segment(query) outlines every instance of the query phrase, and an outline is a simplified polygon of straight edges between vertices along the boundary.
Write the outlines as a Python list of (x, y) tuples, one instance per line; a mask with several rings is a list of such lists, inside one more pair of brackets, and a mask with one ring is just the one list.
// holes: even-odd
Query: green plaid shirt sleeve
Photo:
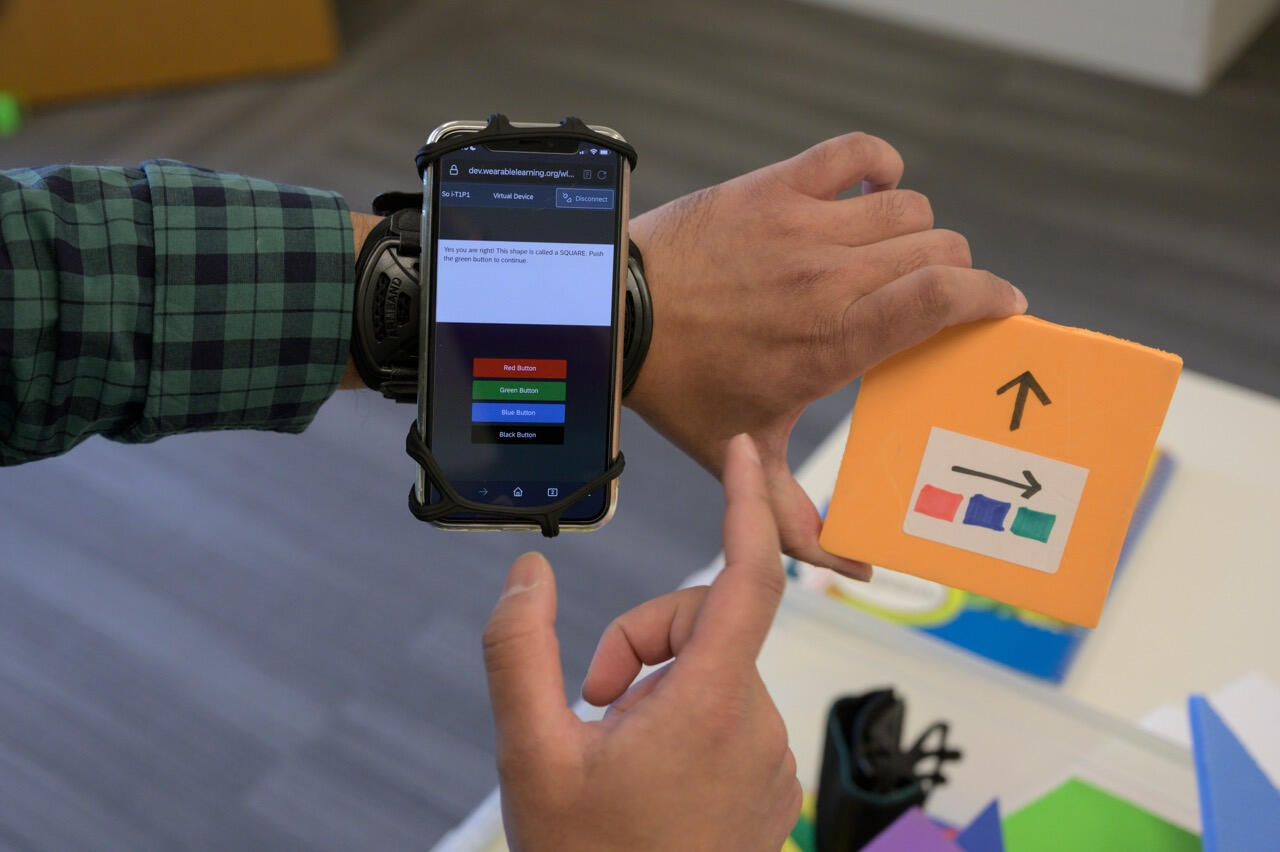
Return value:
[(159, 159), (133, 168), (66, 166), (0, 172), (0, 464), (10, 465), (63, 453), (94, 433), (125, 442), (143, 442), (182, 432), (247, 428), (302, 432), (337, 385), (347, 360), (354, 286), (354, 258), (349, 213), (339, 195)]

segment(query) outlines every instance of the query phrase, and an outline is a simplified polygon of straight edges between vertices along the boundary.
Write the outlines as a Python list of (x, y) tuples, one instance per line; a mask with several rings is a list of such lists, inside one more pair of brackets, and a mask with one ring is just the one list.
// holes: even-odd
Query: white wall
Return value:
[(1131, 79), (1189, 92), (1203, 91), (1280, 7), (1280, 0), (812, 0), (823, 4), (867, 13), (874, 16)]

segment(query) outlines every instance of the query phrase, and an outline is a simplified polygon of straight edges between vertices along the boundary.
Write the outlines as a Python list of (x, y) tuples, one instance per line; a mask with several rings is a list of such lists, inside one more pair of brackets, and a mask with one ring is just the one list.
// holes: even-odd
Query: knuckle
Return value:
[(597, 646), (597, 656), (599, 656), (602, 650), (609, 646), (616, 647), (620, 644), (626, 646), (631, 646), (630, 637), (627, 630), (628, 612), (615, 617), (609, 622), (601, 633)]
[(899, 258), (894, 270), (893, 277), (899, 278), (920, 269), (928, 267), (938, 263), (937, 251), (931, 242), (927, 241), (914, 247)]
[(900, 175), (903, 171), (905, 166), (903, 157), (896, 147), (883, 138), (871, 136), (870, 139), (876, 144), (882, 147), (886, 157), (892, 164), (893, 169)]
[(532, 630), (516, 628), (500, 616), (489, 621), (482, 635), (482, 648), (486, 667), (490, 672), (508, 669), (517, 665), (534, 634)]
[(938, 236), (942, 249), (942, 256), (949, 265), (968, 267), (972, 265), (972, 256), (969, 242), (966, 237), (956, 231), (945, 229), (940, 229), (935, 232)]
[(943, 318), (947, 315), (951, 307), (952, 299), (949, 276), (945, 266), (931, 265), (918, 270), (915, 292), (916, 309), (918, 316), (931, 326), (941, 327)]
[(506, 747), (498, 749), (496, 757), (496, 766), (499, 778), (505, 781), (519, 778), (529, 772), (530, 762), (528, 755), (519, 749)]
[(855, 131), (842, 138), (845, 144), (837, 148), (840, 154), (860, 162), (865, 162), (870, 158), (872, 150), (875, 146), (877, 141), (874, 136), (862, 131)]
[(804, 350), (815, 366), (811, 369), (803, 370), (788, 378), (788, 390), (792, 399), (815, 399), (828, 395), (832, 390), (832, 372), (829, 365), (837, 362), (845, 350), (846, 345), (839, 330), (839, 317), (829, 314), (813, 320), (804, 343)]
[[(836, 345), (840, 334), (838, 317), (834, 312), (823, 311), (816, 314), (810, 323), (807, 335), (807, 342), (810, 353), (816, 357), (825, 357), (827, 352)], [(804, 380), (805, 376), (800, 376), (800, 381)]]
[(877, 199), (878, 205), (878, 215), (884, 222), (897, 225), (906, 219), (912, 203), (909, 199), (909, 191), (901, 190), (891, 190), (878, 193), (873, 197)]
[(810, 163), (812, 168), (825, 170), (833, 168), (842, 153), (842, 142), (848, 137), (841, 137), (836, 139), (829, 139), (811, 146), (803, 155)]
[(855, 131), (830, 139), (819, 145), (826, 149), (829, 155), (839, 156), (847, 152), (857, 154), (861, 153), (874, 144), (875, 140), (872, 136), (864, 131)]
[(998, 293), (1002, 296), (1012, 298), (1013, 295), (1010, 282), (989, 270), (981, 270), (981, 277), (982, 283), (993, 292)]
[(769, 755), (781, 755), (789, 752), (787, 731), (781, 717), (775, 713), (764, 739), (765, 746)]
[(753, 222), (761, 233), (768, 233), (777, 244), (784, 247), (787, 255), (796, 256), (805, 254), (802, 247), (815, 245), (815, 225), (822, 222), (825, 214), (820, 202), (807, 195), (798, 194), (781, 204), (775, 193), (771, 191), (770, 197), (760, 199), (752, 211)]
[(974, 303), (985, 304), (990, 309), (1005, 311), (1014, 311), (1016, 299), (1011, 283), (988, 270), (980, 270), (973, 283), (974, 294), (973, 299)]
[(770, 600), (780, 599), (785, 590), (786, 579), (781, 567), (781, 562), (779, 554), (761, 554), (761, 563), (754, 572), (754, 581), (763, 596)]
[(787, 271), (787, 278), (791, 289), (798, 295), (808, 294), (820, 288), (831, 274), (830, 267), (811, 259), (805, 259), (797, 262)]
[[(844, 312), (842, 320), (846, 332), (845, 336), (846, 346), (853, 348), (858, 352), (878, 352), (884, 347), (892, 332), (892, 317), (888, 308), (882, 300), (864, 298), (855, 300), (848, 305)], [(847, 349), (844, 354), (850, 354)]]
[(742, 733), (744, 729), (745, 713), (742, 701), (726, 700), (719, 696), (715, 701), (711, 703), (703, 718), (704, 724), (699, 727), (698, 738), (713, 752), (726, 751), (735, 752), (740, 748)]
[(795, 778), (791, 786), (791, 798), (788, 810), (788, 824), (793, 825), (799, 817), (803, 806), (804, 794), (803, 788), (798, 778)]
[(901, 195), (901, 220), (914, 226), (924, 229), (932, 227), (934, 219), (931, 203), (926, 196), (919, 192), (912, 190), (895, 190), (894, 192)]
[(813, 168), (828, 171), (846, 172), (855, 163), (864, 162), (868, 159), (870, 150), (876, 142), (875, 138), (861, 130), (820, 142), (808, 149), (804, 156), (810, 160), (810, 164)]

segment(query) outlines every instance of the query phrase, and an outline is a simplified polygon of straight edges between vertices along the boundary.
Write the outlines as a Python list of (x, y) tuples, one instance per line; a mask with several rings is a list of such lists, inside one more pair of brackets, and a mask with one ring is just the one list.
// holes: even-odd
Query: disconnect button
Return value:
[(556, 207), (566, 209), (612, 210), (614, 205), (614, 191), (610, 189), (590, 189), (574, 187), (560, 187), (555, 191)]

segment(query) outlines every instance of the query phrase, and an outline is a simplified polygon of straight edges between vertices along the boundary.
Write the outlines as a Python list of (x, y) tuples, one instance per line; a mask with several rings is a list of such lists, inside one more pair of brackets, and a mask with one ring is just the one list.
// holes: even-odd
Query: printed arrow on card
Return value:
[(974, 470), (960, 466), (952, 466), (951, 471), (959, 473), (982, 478), (1022, 489), (1022, 498), (1028, 499), (1040, 491), (1043, 487), (1029, 470), (1022, 470), (1024, 481), (1011, 480), (992, 474)]

